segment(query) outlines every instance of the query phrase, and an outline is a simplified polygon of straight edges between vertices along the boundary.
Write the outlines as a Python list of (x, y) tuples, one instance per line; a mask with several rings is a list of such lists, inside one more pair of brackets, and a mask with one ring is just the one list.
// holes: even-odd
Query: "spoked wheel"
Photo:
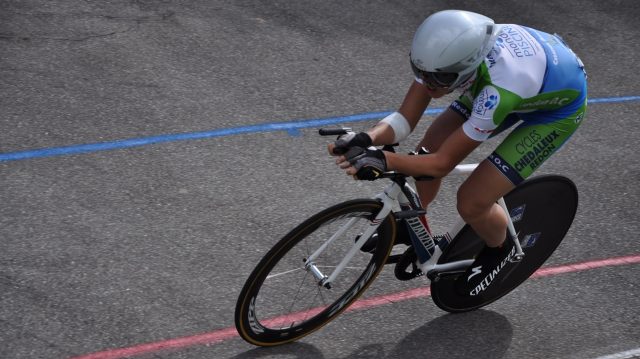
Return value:
[(378, 201), (361, 199), (345, 202), (327, 209), (308, 219), (286, 235), (269, 251), (252, 272), (243, 288), (236, 304), (235, 323), (240, 336), (251, 344), (262, 346), (272, 346), (294, 341), (318, 329), (335, 318), (362, 294), (379, 273), (392, 250), (395, 231), (395, 221), (391, 215), (387, 216), (378, 227), (378, 238), (376, 246), (372, 253), (356, 249), (355, 255), (332, 284), (330, 289), (319, 285), (319, 281), (305, 266), (307, 258), (338, 232), (340, 236), (325, 248), (323, 253), (313, 261), (316, 268), (326, 276), (330, 275), (354, 244), (355, 239), (368, 228), (383, 205)]
[[(449, 312), (463, 312), (479, 308), (496, 300), (510, 292), (533, 274), (555, 250), (565, 236), (573, 221), (578, 206), (578, 194), (575, 184), (566, 177), (551, 175), (532, 178), (524, 182), (504, 197), (525, 255), (521, 262), (511, 264), (493, 278), (490, 285), (473, 296), (460, 294), (453, 285), (459, 275), (443, 276), (431, 283), (432, 298), (438, 307)], [(463, 228), (446, 249), (439, 260), (439, 264), (460, 260), (471, 259), (480, 251), (484, 244), (469, 225)]]

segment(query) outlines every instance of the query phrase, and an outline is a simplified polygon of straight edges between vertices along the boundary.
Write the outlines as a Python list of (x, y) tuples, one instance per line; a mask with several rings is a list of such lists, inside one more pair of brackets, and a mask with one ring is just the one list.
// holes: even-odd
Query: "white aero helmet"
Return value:
[(410, 56), (412, 68), (417, 78), (422, 80), (431, 87), (443, 87), (453, 89), (465, 82), (474, 72), (488, 54), (495, 43), (500, 27), (490, 18), (473, 12), (458, 10), (446, 10), (432, 14), (420, 25), (415, 34), (412, 45)]

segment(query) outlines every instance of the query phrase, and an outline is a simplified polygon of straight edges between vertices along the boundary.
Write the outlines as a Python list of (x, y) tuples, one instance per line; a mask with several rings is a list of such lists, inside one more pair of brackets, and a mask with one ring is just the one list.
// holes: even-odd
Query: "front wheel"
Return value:
[[(532, 178), (522, 183), (504, 197), (525, 255), (522, 261), (510, 265), (510, 269), (490, 278), (491, 284), (476, 295), (472, 296), (458, 293), (455, 288), (455, 282), (458, 276), (444, 276), (431, 283), (432, 298), (438, 307), (449, 312), (463, 312), (479, 308), (496, 300), (510, 292), (528, 278), (547, 260), (564, 238), (572, 223), (577, 210), (578, 196), (575, 184), (569, 178), (553, 175)], [(446, 248), (439, 260), (439, 264), (461, 260), (472, 259), (480, 251), (484, 244), (471, 227), (466, 225)]]
[(341, 233), (338, 238), (329, 244), (324, 251), (314, 262), (317, 268), (328, 277), (354, 245), (354, 241), (370, 226), (382, 207), (380, 201), (360, 199), (342, 203), (327, 209), (306, 220), (282, 238), (264, 257), (250, 275), (241, 292), (236, 305), (235, 318), (236, 327), (241, 337), (250, 343), (260, 346), (274, 346), (300, 339), (333, 320), (362, 294), (382, 269), (392, 249), (396, 223), (391, 214), (384, 219), (377, 229), (378, 237), (375, 249), (369, 252), (359, 250), (332, 284), (330, 289), (319, 285), (316, 277), (305, 268), (305, 260), (337, 233)]

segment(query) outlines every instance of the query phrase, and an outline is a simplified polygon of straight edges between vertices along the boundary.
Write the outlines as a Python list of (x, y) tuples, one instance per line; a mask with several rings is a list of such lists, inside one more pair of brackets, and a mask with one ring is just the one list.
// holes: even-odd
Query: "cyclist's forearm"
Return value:
[(378, 146), (383, 145), (390, 144), (394, 143), (395, 133), (389, 124), (381, 122), (379, 122), (376, 126), (367, 131), (373, 142), (373, 146)]
[(436, 153), (422, 156), (413, 156), (388, 152), (384, 152), (386, 160), (387, 169), (399, 172), (411, 176), (432, 176), (438, 178), (446, 176), (452, 169), (451, 161)]
[(408, 91), (400, 107), (397, 112), (392, 114), (384, 119), (368, 132), (373, 141), (373, 145), (383, 145), (401, 141), (405, 138), (413, 131), (431, 100), (431, 96), (421, 84), (413, 82)]
[(421, 118), (424, 112), (432, 99), (429, 92), (427, 91), (426, 87), (414, 81), (410, 87), (398, 111), (400, 113), (408, 120), (412, 130), (413, 130)]
[(412, 156), (385, 152), (387, 169), (396, 171), (413, 176), (422, 176), (426, 175), (438, 178), (446, 176), (458, 164), (468, 156), (473, 150), (479, 146), (481, 142), (468, 138), (461, 126), (450, 135), (436, 152), (429, 154)]

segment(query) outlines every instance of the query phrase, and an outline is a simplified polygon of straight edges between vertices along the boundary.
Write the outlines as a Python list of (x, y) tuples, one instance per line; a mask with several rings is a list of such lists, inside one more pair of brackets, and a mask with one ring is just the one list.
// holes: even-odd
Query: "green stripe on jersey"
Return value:
[(516, 111), (531, 110), (552, 110), (560, 108), (569, 104), (575, 100), (581, 95), (580, 91), (573, 89), (567, 89), (558, 91), (543, 93), (530, 98), (524, 99), (517, 105), (515, 109)]

